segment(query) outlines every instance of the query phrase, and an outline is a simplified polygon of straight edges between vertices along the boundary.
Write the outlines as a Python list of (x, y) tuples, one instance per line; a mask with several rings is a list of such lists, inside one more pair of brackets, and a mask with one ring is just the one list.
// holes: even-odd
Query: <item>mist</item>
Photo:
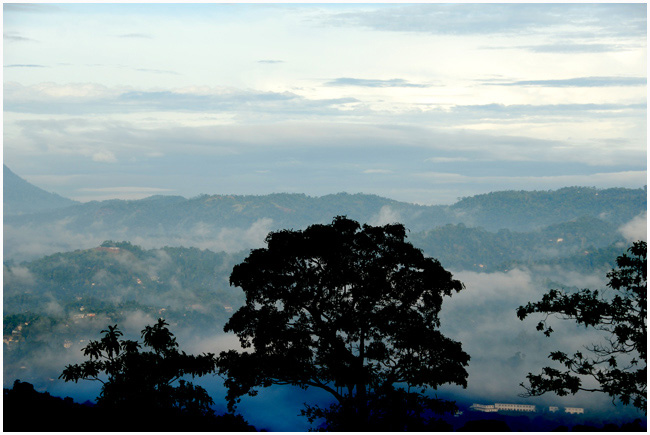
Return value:
[[(604, 273), (585, 274), (556, 267), (538, 267), (531, 269), (519, 268), (503, 272), (485, 273), (462, 270), (452, 272), (455, 278), (463, 282), (466, 288), (444, 300), (441, 315), (442, 332), (451, 339), (461, 342), (464, 350), (471, 356), (467, 389), (446, 385), (428, 394), (465, 403), (484, 402), (527, 403), (542, 406), (570, 406), (583, 407), (590, 411), (608, 412), (612, 407), (611, 399), (603, 394), (579, 394), (575, 396), (561, 397), (551, 394), (536, 398), (521, 399), (523, 388), (519, 385), (529, 372), (536, 373), (549, 362), (548, 355), (553, 350), (572, 352), (603, 339), (597, 332), (578, 327), (570, 321), (550, 319), (555, 332), (548, 338), (534, 328), (539, 319), (532, 316), (521, 322), (516, 315), (516, 307), (539, 299), (549, 288), (545, 285), (551, 280), (568, 288), (604, 288), (606, 281)], [(39, 339), (48, 344), (27, 356), (4, 364), (5, 389), (10, 387), (14, 379), (30, 382), (40, 391), (47, 391), (54, 395), (69, 396), (80, 402), (94, 400), (99, 392), (99, 383), (83, 382), (72, 386), (57, 378), (67, 364), (80, 363), (83, 359), (81, 349), (89, 340), (100, 338), (99, 331), (116, 322), (127, 338), (138, 340), (144, 327), (155, 323), (159, 313), (131, 310), (124, 312), (119, 319), (99, 315), (80, 319), (79, 314), (65, 309), (54, 299), (47, 300), (45, 311), (54, 316), (66, 316), (51, 332), (57, 339), (47, 334)], [(278, 431), (308, 430), (309, 425), (305, 418), (298, 415), (303, 403), (329, 404), (334, 400), (329, 394), (312, 388), (306, 391), (293, 387), (262, 388), (257, 397), (244, 397), (237, 409), (256, 428)], [(193, 354), (241, 349), (237, 336), (222, 333), (224, 320), (208, 331), (176, 318), (169, 318), (171, 331), (177, 337), (180, 349)], [(146, 262), (136, 261), (128, 254), (119, 260), (144, 275), (155, 276), (172, 264), (169, 255), (163, 251), (156, 251)], [(149, 300), (145, 294), (143, 300), (171, 310), (192, 310), (193, 295), (179, 287), (183, 294), (182, 298), (160, 294)], [(222, 379), (212, 374), (193, 381), (203, 386), (214, 399), (216, 412), (225, 412), (225, 390)], [(24, 266), (5, 268), (5, 281), (17, 280), (33, 284), (36, 279)], [(110, 297), (116, 303), (133, 292), (133, 288), (115, 288)], [(73, 336), (63, 325), (72, 324), (79, 326)], [(197, 300), (199, 311), (205, 306), (205, 301)], [(106, 275), (107, 271), (102, 269), (99, 273)]]

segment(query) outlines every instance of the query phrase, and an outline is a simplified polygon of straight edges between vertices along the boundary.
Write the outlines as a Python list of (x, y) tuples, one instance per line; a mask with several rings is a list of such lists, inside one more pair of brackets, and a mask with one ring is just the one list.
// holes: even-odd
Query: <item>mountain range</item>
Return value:
[(92, 248), (105, 240), (125, 240), (149, 248), (168, 246), (192, 246), (204, 249), (234, 252), (259, 246), (267, 232), (284, 229), (302, 229), (314, 223), (329, 223), (336, 215), (345, 215), (358, 221), (375, 225), (397, 222), (403, 223), (412, 234), (423, 233), (441, 234), (439, 229), (451, 224), (480, 229), (485, 237), (493, 237), (501, 230), (520, 232), (539, 232), (550, 226), (565, 224), (575, 227), (581, 223), (593, 233), (598, 229), (610, 234), (604, 241), (595, 241), (595, 246), (601, 247), (610, 243), (618, 228), (647, 212), (647, 188), (629, 189), (622, 188), (600, 189), (589, 187), (568, 187), (553, 191), (503, 191), (463, 198), (451, 205), (419, 205), (402, 202), (374, 195), (340, 193), (316, 197), (299, 194), (280, 193), (267, 195), (202, 195), (188, 199), (180, 196), (153, 196), (139, 200), (111, 200), (80, 203), (46, 192), (18, 177), (5, 166), (4, 201), (5, 259), (24, 260), (61, 251)]
[[(406, 203), (373, 195), (340, 193), (318, 197), (281, 193), (269, 195), (202, 195), (190, 199), (178, 196), (154, 196), (139, 200), (114, 200), (79, 203), (49, 193), (21, 179), (5, 167), (3, 296), (4, 378), (10, 382), (19, 378), (47, 391), (66, 388), (57, 380), (63, 366), (81, 357), (80, 349), (110, 323), (124, 326), (125, 335), (133, 335), (162, 315), (169, 321), (180, 340), (199, 351), (222, 350), (236, 344), (222, 333), (224, 323), (244, 302), (244, 292), (228, 284), (233, 266), (243, 260), (251, 248), (261, 247), (269, 231), (304, 228), (315, 223), (328, 223), (339, 214), (372, 225), (401, 222), (409, 229), (408, 240), (453, 273), (467, 288), (445, 301), (440, 317), (445, 334), (461, 341), (472, 358), (468, 391), (440, 390), (462, 401), (514, 401), (527, 372), (541, 368), (554, 344), (535, 332), (535, 321), (522, 322), (515, 316), (517, 307), (540, 297), (550, 288), (601, 288), (616, 259), (635, 240), (646, 236), (647, 189), (598, 189), (591, 187), (568, 187), (553, 191), (503, 191), (459, 199), (455, 204), (426, 206)], [(577, 343), (589, 336), (584, 330), (569, 327), (558, 338)], [(608, 400), (593, 400), (589, 407), (609, 406)], [(574, 405), (568, 397), (564, 406)]]

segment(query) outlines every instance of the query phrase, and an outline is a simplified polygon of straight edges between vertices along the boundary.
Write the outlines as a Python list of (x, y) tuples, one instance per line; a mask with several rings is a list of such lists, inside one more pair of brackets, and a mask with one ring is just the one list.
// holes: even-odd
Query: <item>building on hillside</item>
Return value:
[(559, 407), (557, 406), (549, 406), (548, 411), (554, 413), (559, 411)]
[(570, 407), (564, 407), (565, 413), (572, 414), (584, 414), (584, 408)]
[(528, 412), (536, 412), (536, 405), (515, 404), (511, 404), (495, 403), (495, 408), (499, 411), (505, 411)]
[(476, 403), (472, 405), (471, 404), (470, 409), (477, 411), (484, 412), (498, 412), (498, 411), (495, 406), (496, 405), (490, 405), (476, 404)]

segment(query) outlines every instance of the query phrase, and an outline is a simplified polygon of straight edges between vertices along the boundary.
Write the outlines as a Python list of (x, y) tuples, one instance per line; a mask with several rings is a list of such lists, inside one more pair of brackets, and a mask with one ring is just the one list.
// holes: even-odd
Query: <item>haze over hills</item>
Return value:
[(53, 193), (48, 192), (33, 185), (15, 174), (5, 165), (3, 165), (3, 211), (5, 216), (16, 215), (22, 215), (28, 213), (42, 212), (70, 206), (78, 203), (77, 202)]
[[(4, 222), (5, 237), (4, 246), (5, 258), (20, 261), (62, 251), (91, 248), (106, 240), (125, 240), (149, 248), (168, 246), (192, 246), (205, 249), (234, 252), (260, 246), (268, 231), (292, 228), (299, 229), (315, 223), (328, 223), (334, 216), (345, 215), (358, 221), (376, 225), (395, 222), (403, 223), (412, 233), (430, 231), (441, 226), (462, 224), (468, 227), (479, 227), (491, 232), (505, 229), (519, 232), (542, 231), (543, 227), (590, 218), (596, 229), (607, 225), (610, 233), (646, 212), (647, 204), (647, 189), (600, 189), (585, 187), (569, 187), (553, 191), (505, 191), (465, 198), (450, 206), (423, 206), (393, 200), (374, 195), (338, 193), (319, 197), (282, 193), (258, 196), (248, 195), (203, 195), (189, 199), (179, 196), (154, 196), (140, 200), (112, 200), (78, 203), (56, 196), (52, 196), (10, 173), (10, 182), (4, 185), (5, 198), (21, 198), (10, 203), (11, 213), (5, 211)], [(52, 202), (51, 198), (60, 198), (59, 202)]]
[[(525, 375), (546, 363), (548, 352), (562, 347), (574, 349), (594, 336), (574, 325), (557, 325), (557, 332), (550, 340), (535, 331), (536, 319), (517, 320), (515, 308), (541, 296), (550, 288), (604, 288), (606, 274), (633, 240), (646, 237), (647, 189), (605, 189), (569, 187), (553, 191), (504, 191), (464, 198), (450, 206), (420, 206), (372, 195), (339, 193), (320, 197), (284, 193), (262, 196), (204, 195), (188, 199), (180, 196), (154, 196), (140, 200), (112, 200), (83, 203), (59, 202), (52, 208), (49, 194), (10, 173), (14, 180), (4, 184), (5, 198), (23, 197), (4, 218), (4, 378), (9, 385), (16, 377), (52, 392), (66, 388), (57, 378), (62, 367), (81, 358), (80, 348), (109, 324), (120, 324), (127, 335), (133, 335), (160, 315), (168, 318), (184, 347), (193, 352), (213, 352), (236, 346), (236, 339), (221, 333), (225, 320), (243, 303), (243, 291), (227, 284), (232, 267), (243, 259), (251, 248), (262, 246), (267, 232), (286, 228), (301, 229), (315, 223), (329, 223), (334, 216), (342, 215), (375, 225), (401, 221), (410, 229), (407, 240), (437, 260), (467, 287), (444, 302), (441, 317), (443, 333), (460, 341), (472, 358), (468, 390), (443, 387), (438, 392), (461, 401), (515, 402)], [(584, 406), (596, 410), (612, 405), (606, 396), (540, 399), (535, 403)], [(215, 379), (206, 381), (215, 401), (221, 400), (222, 387)], [(97, 393), (78, 392), (80, 399), (92, 399)]]

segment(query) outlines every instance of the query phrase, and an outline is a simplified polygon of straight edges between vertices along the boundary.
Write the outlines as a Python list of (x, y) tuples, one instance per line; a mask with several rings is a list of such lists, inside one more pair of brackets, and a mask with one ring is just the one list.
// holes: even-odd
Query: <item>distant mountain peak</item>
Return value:
[(7, 166), (3, 164), (3, 211), (5, 216), (10, 215), (19, 215), (31, 213), (35, 213), (58, 209), (78, 204), (77, 202), (54, 193), (48, 192), (28, 182), (11, 171)]

